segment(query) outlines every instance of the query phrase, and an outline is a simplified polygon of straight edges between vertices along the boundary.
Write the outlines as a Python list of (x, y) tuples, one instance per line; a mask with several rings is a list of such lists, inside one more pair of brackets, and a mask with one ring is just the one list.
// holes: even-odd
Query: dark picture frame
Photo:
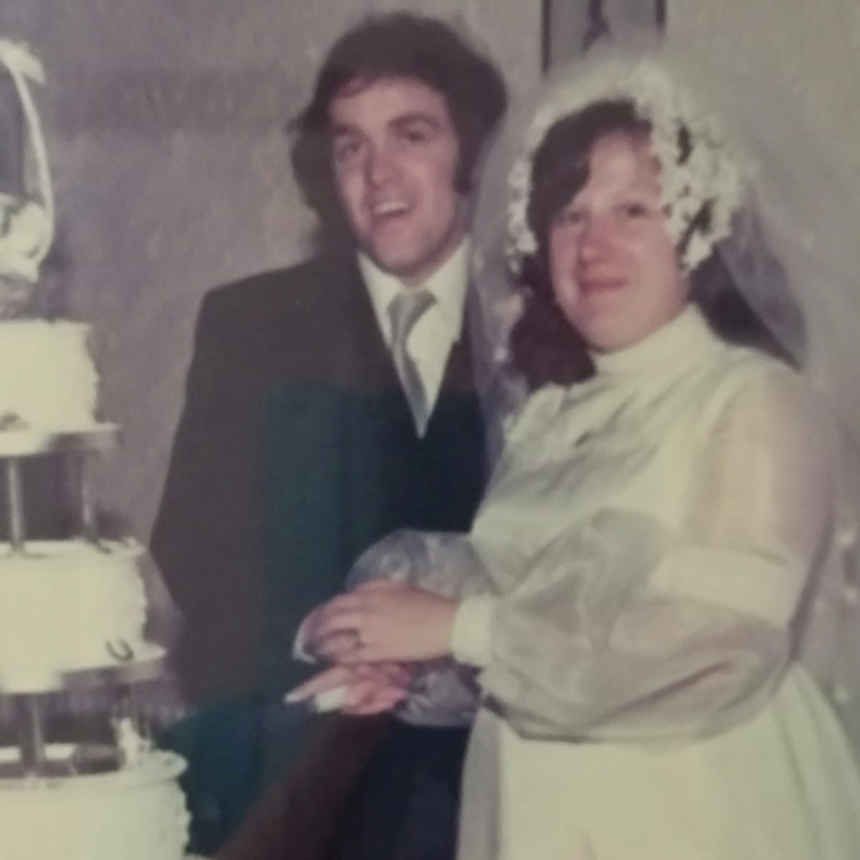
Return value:
[(542, 67), (546, 71), (579, 55), (600, 39), (609, 38), (617, 31), (634, 28), (645, 29), (652, 27), (660, 29), (665, 28), (667, 0), (542, 0)]
[(12, 77), (5, 70), (0, 70), (0, 194), (20, 195), (23, 190), (23, 114)]

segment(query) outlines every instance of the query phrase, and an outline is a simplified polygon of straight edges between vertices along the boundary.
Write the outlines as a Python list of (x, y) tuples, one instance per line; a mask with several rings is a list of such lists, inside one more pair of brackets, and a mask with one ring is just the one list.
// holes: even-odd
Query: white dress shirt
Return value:
[(389, 308), (396, 295), (405, 290), (427, 289), (436, 300), (417, 320), (408, 335), (406, 348), (415, 365), (422, 382), (431, 415), (438, 398), (451, 348), (461, 336), (468, 279), (469, 242), (465, 238), (450, 257), (423, 283), (416, 286), (406, 286), (395, 276), (383, 271), (365, 254), (358, 254), (358, 261), (383, 338), (387, 346), (391, 348), (391, 325), (389, 315)]

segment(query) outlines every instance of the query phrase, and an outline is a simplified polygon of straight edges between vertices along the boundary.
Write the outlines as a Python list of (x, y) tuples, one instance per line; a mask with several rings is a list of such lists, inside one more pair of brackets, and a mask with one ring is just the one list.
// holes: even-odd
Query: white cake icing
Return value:
[(87, 347), (88, 324), (67, 321), (48, 322), (41, 320), (5, 320), (0, 323), (0, 417), (15, 415), (32, 431), (41, 433), (74, 432), (94, 426), (98, 389), (98, 378)]
[(138, 564), (143, 548), (135, 542), (103, 543), (100, 547), (81, 541), (33, 541), (26, 544), (25, 555), (13, 553), (9, 545), (0, 543), (0, 689), (20, 691), (46, 689), (54, 685), (62, 674), (79, 670), (111, 667), (156, 657), (162, 650), (145, 642), (143, 634), (146, 617), (146, 600)]
[[(78, 775), (66, 778), (0, 779), (0, 843), (3, 857), (16, 860), (182, 860), (187, 842), (189, 819), (183, 795), (176, 781), (185, 766), (184, 761), (173, 753), (151, 752), (135, 766), (108, 773)], [(17, 748), (0, 749), (0, 762), (18, 762), (20, 757)], [(63, 745), (50, 745), (47, 751), (49, 758), (55, 760), (63, 758)]]

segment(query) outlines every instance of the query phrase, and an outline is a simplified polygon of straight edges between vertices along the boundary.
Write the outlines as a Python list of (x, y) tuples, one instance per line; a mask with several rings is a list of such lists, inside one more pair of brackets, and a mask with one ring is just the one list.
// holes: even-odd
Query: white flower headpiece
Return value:
[[(528, 222), (527, 212), (532, 190), (531, 176), (534, 156), (550, 127), (563, 117), (576, 113), (596, 101), (625, 99), (632, 102), (637, 114), (651, 125), (650, 146), (661, 167), (661, 198), (670, 234), (677, 245), (686, 240), (681, 262), (685, 272), (691, 271), (709, 255), (715, 243), (729, 234), (733, 215), (740, 204), (746, 180), (752, 172), (751, 163), (740, 158), (716, 118), (698, 105), (691, 93), (673, 82), (664, 70), (647, 57), (631, 63), (614, 58), (576, 80), (575, 84), (555, 91), (536, 114), (528, 130), (524, 146), (509, 175), (508, 242), (506, 251), (512, 270), (519, 271), (524, 257), (538, 251), (537, 240)], [(710, 206), (708, 224), (690, 231), (690, 226), (705, 204)]]

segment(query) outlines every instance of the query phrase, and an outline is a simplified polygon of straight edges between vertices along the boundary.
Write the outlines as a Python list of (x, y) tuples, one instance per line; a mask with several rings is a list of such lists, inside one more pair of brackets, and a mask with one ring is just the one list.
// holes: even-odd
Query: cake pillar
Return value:
[(45, 753), (44, 732), (39, 698), (34, 695), (25, 695), (19, 700), (18, 705), (20, 713), (17, 723), (19, 730), (19, 746), (24, 774), (30, 776), (37, 776), (44, 773), (46, 760)]
[(78, 494), (81, 537), (92, 544), (99, 544), (97, 521), (94, 502), (91, 490), (87, 465), (87, 457), (84, 453), (80, 458), (76, 459), (74, 468), (76, 472), (75, 478)]
[(23, 552), (26, 538), (26, 529), (23, 494), (20, 466), (20, 460), (14, 456), (5, 460), (6, 497), (9, 520), (9, 533), (12, 552)]

